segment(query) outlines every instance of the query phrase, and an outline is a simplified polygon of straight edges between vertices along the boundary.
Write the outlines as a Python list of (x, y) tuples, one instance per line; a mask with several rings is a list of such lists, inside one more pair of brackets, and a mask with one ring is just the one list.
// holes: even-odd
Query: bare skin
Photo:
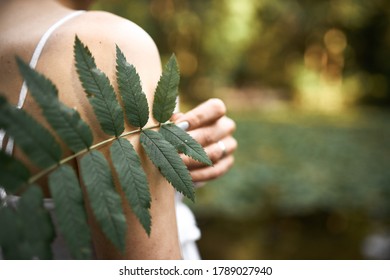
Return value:
[[(107, 74), (115, 86), (115, 42), (123, 50), (129, 62), (135, 65), (140, 75), (143, 88), (151, 105), (154, 90), (161, 73), (160, 57), (152, 39), (139, 27), (127, 20), (104, 12), (88, 12), (68, 22), (57, 30), (49, 40), (38, 63), (37, 70), (43, 73), (55, 83), (59, 89), (60, 99), (69, 106), (77, 108), (93, 129), (96, 143), (107, 137), (99, 127), (79, 82), (74, 67), (72, 50), (75, 33), (89, 46), (96, 59), (97, 65)], [(18, 73), (14, 58), (16, 54), (26, 61), (29, 60), (38, 41), (44, 32), (55, 22), (72, 11), (68, 8), (87, 9), (91, 1), (87, 0), (83, 1), (63, 0), (57, 2), (53, 0), (7, 0), (0, 3), (0, 42), (7, 42), (0, 45), (0, 92), (6, 95), (12, 104), (16, 104), (22, 81)], [(172, 259), (181, 258), (177, 235), (173, 190), (159, 174), (141, 151), (136, 136), (130, 139), (141, 157), (143, 165), (148, 172), (148, 178), (151, 186), (152, 202), (151, 210), (153, 222), (152, 235), (148, 238), (131, 211), (124, 202), (129, 229), (126, 252), (121, 256), (104, 237), (92, 218), (91, 222), (94, 235), (94, 243), (98, 258), (155, 259)], [(227, 117), (224, 103), (217, 99), (211, 99), (186, 113), (178, 113), (171, 119), (177, 123), (188, 122), (189, 126), (188, 131), (195, 139), (201, 143), (214, 163), (213, 167), (204, 166), (184, 156), (183, 159), (190, 171), (194, 182), (204, 182), (218, 177), (226, 173), (234, 163), (233, 154), (237, 146), (237, 142), (232, 135), (235, 129), (235, 123)], [(45, 124), (39, 109), (29, 96), (23, 108)], [(15, 155), (28, 163), (33, 172), (39, 171), (26, 161), (21, 152), (16, 149)], [(226, 147), (226, 152), (223, 157), (218, 141), (223, 141)], [(151, 117), (148, 125), (154, 124)], [(77, 161), (72, 164), (77, 170)], [(101, 152), (108, 153), (105, 147)], [(126, 127), (128, 131), (134, 128)], [(47, 182), (41, 181), (42, 186)], [(65, 152), (70, 156), (70, 151)]]
[[(188, 122), (188, 133), (202, 145), (210, 159), (212, 160), (214, 166), (206, 166), (185, 156), (181, 156), (190, 171), (193, 181), (199, 186), (200, 184), (219, 177), (223, 175), (230, 170), (234, 162), (234, 158), (233, 154), (237, 147), (237, 142), (233, 136), (236, 126), (234, 121), (226, 116), (226, 108), (223, 102), (219, 99), (212, 98), (186, 113), (179, 113), (174, 115), (172, 119), (176, 124)], [(223, 152), (220, 146), (219, 146), (218, 141), (222, 141), (227, 149)]]
[[(182, 156), (191, 174), (193, 181), (199, 186), (200, 184), (219, 177), (228, 172), (234, 163), (234, 153), (237, 147), (237, 142), (233, 136), (235, 129), (235, 125), (234, 121), (226, 116), (226, 108), (224, 103), (219, 99), (212, 98), (201, 104), (188, 112), (176, 114), (172, 119), (175, 123), (188, 122), (189, 126), (188, 130), (189, 134), (203, 146), (206, 152), (213, 162), (213, 166), (209, 167), (202, 165), (188, 157)], [(94, 0), (59, 0), (63, 5), (73, 9), (82, 9), (87, 10)], [(226, 147), (226, 152), (222, 157), (222, 151), (217, 141), (222, 141)]]
[[(78, 80), (74, 66), (73, 53), (73, 43), (76, 34), (88, 46), (95, 57), (97, 65), (106, 73), (114, 83), (115, 65), (115, 42), (121, 48), (130, 63), (136, 67), (140, 76), (145, 94), (151, 106), (154, 90), (161, 73), (160, 59), (157, 48), (151, 38), (140, 28), (128, 20), (103, 12), (88, 12), (71, 20), (56, 30), (47, 43), (37, 66), (37, 70), (44, 74), (56, 84), (59, 90), (59, 98), (67, 105), (78, 109), (83, 119), (87, 121), (93, 129), (95, 143), (107, 138), (100, 128)], [(151, 215), (153, 223), (150, 239), (146, 234), (129, 207), (125, 206), (125, 213), (128, 224), (128, 233), (126, 243), (126, 250), (124, 254), (120, 254), (104, 236), (91, 218), (91, 226), (93, 230), (94, 245), (98, 258), (109, 259), (181, 259), (177, 232), (177, 228), (174, 203), (174, 190), (160, 174), (145, 156), (140, 147), (136, 137), (131, 137), (130, 140), (141, 157), (142, 164), (147, 172), (152, 199)], [(41, 36), (52, 24), (72, 11), (52, 0), (11, 0), (0, 2), (0, 71), (0, 92), (5, 93), (9, 101), (13, 104), (17, 103), (18, 95), (22, 82), (18, 73), (14, 58), (16, 54), (26, 61), (29, 60), (36, 45)], [(29, 95), (23, 108), (45, 124), (38, 108)], [(25, 161), (21, 153), (15, 149), (15, 155)], [(155, 124), (151, 117), (148, 125)], [(107, 154), (107, 148), (102, 148), (102, 152)], [(37, 172), (35, 168), (29, 164), (33, 172)], [(126, 127), (127, 131), (133, 130), (133, 127)], [(73, 164), (77, 167), (77, 161)]]

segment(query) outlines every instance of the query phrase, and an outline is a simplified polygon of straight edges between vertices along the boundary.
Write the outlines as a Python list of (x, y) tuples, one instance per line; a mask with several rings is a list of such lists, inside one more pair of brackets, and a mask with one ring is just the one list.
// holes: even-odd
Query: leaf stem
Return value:
[[(139, 133), (143, 130), (142, 128), (138, 129), (123, 133), (119, 136), (110, 138), (93, 145), (91, 147), (84, 149), (61, 160), (58, 163), (51, 166), (39, 172), (33, 176), (28, 180), (28, 184), (32, 184), (58, 167), (92, 150), (98, 149), (99, 148), (109, 143), (110, 143), (119, 138), (122, 138), (131, 135)], [(150, 126), (145, 128), (144, 129), (153, 129), (158, 128), (162, 125), (161, 124), (160, 122), (159, 124)], [(168, 122), (166, 123), (170, 123), (172, 122)]]

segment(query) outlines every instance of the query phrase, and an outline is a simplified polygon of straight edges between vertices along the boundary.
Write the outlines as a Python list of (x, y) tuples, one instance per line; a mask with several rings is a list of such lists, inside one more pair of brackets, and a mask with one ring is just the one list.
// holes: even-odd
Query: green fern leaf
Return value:
[(111, 158), (119, 179), (120, 183), (128, 201), (134, 212), (147, 233), (150, 234), (151, 226), (151, 217), (149, 211), (151, 200), (146, 175), (141, 165), (140, 159), (129, 141), (124, 139), (119, 139), (114, 142), (110, 148)]
[(18, 243), (21, 239), (21, 222), (15, 210), (9, 207), (5, 207), (1, 204), (0, 211), (0, 222), (1, 226), (0, 235), (0, 246), (4, 248), (5, 247), (11, 247)]
[(33, 258), (42, 259), (51, 259), (52, 255), (50, 243), (54, 240), (55, 234), (52, 222), (49, 214), (43, 205), (43, 194), (39, 187), (35, 185), (31, 185), (22, 195), (18, 204), (18, 212), (23, 225), (23, 232), (24, 238), (30, 246), (33, 253)]
[(117, 81), (119, 89), (122, 99), (124, 107), (128, 122), (133, 126), (141, 128), (145, 126), (149, 118), (149, 110), (146, 95), (143, 93), (141, 85), (140, 78), (134, 66), (129, 64), (121, 50), (120, 50), (118, 46), (116, 48), (117, 77)]
[(29, 170), (25, 166), (22, 162), (6, 154), (2, 151), (0, 151), (0, 186), (4, 188), (7, 193), (16, 193), (20, 188), (24, 184), (28, 181), (30, 174)]
[(154, 164), (160, 171), (165, 178), (172, 184), (175, 189), (182, 193), (187, 197), (194, 201), (194, 189), (191, 177), (187, 168), (173, 146), (163, 138), (161, 134), (152, 130), (144, 130), (141, 132), (140, 141), (148, 156)]
[(21, 238), (21, 223), (15, 210), (9, 207), (4, 207), (3, 204), (0, 208), (0, 223), (2, 227), (0, 231), (0, 246), (4, 248), (5, 247), (12, 246), (18, 243)]
[(0, 128), (5, 129), (8, 134), (14, 138), (15, 142), (34, 163), (40, 167), (45, 168), (57, 164), (61, 156), (61, 148), (49, 131), (40, 124), (23, 110), (18, 109), (8, 103), (4, 97), (0, 95)]
[(167, 125), (162, 125), (159, 131), (164, 137), (167, 141), (171, 143), (178, 151), (183, 153), (188, 156), (198, 161), (211, 166), (212, 164), (211, 160), (208, 157), (201, 145), (197, 142), (185, 131), (179, 128), (173, 124), (169, 124)]
[(118, 193), (116, 192), (111, 172), (107, 161), (101, 152), (97, 151), (91, 151), (82, 158), (80, 162), (81, 176), (86, 188), (90, 204), (93, 212), (102, 230), (108, 238), (120, 251), (124, 251), (125, 246), (126, 222), (124, 214), (121, 205), (121, 199)]
[(106, 134), (118, 136), (124, 131), (124, 118), (122, 109), (118, 101), (114, 90), (107, 76), (97, 68), (93, 56), (87, 47), (83, 45), (79, 38), (76, 36), (75, 40), (74, 51), (76, 62), (76, 66), (79, 78), (96, 115), (102, 129)]
[(20, 71), (32, 95), (41, 108), (46, 119), (51, 126), (72, 151), (76, 153), (91, 146), (93, 141), (92, 133), (89, 127), (80, 117), (79, 113), (73, 109), (69, 108), (59, 101), (58, 96), (58, 90), (52, 82), (37, 72), (28, 65), (18, 58), (17, 61)]
[(153, 105), (153, 116), (158, 122), (163, 123), (169, 120), (173, 113), (176, 106), (176, 101), (178, 94), (178, 88), (180, 79), (179, 70), (176, 59), (174, 55), (172, 55), (165, 67), (161, 77), (158, 83), (155, 93)]
[(22, 221), (17, 212), (13, 209), (9, 207), (0, 207), (0, 222), (1, 226), (0, 235), (0, 245), (2, 249), (2, 254), (4, 259), (13, 260), (21, 260), (32, 259), (34, 255), (33, 254), (31, 246), (28, 243), (23, 237), (23, 226)]
[(91, 239), (84, 206), (83, 196), (76, 173), (74, 171), (69, 165), (62, 165), (49, 175), (49, 181), (50, 191), (55, 204), (55, 211), (59, 228), (70, 250), (72, 257), (76, 259), (87, 259), (91, 258)]

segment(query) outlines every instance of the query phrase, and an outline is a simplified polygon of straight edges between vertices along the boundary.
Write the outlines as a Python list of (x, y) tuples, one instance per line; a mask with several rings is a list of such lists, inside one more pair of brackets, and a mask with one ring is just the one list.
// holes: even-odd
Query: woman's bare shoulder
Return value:
[(98, 54), (103, 51), (111, 50), (115, 50), (115, 45), (118, 45), (130, 57), (127, 59), (138, 61), (140, 56), (144, 56), (142, 60), (145, 63), (146, 56), (152, 55), (155, 59), (159, 57), (157, 48), (153, 40), (146, 31), (132, 21), (107, 12), (99, 11), (88, 11), (76, 19), (64, 29), (65, 36), (69, 36), (73, 38), (76, 35), (92, 49)]
[[(115, 85), (116, 61), (116, 46), (118, 46), (124, 53), (129, 63), (135, 66), (140, 77), (144, 91), (148, 97), (152, 96), (158, 81), (161, 74), (161, 63), (158, 50), (153, 40), (146, 31), (131, 21), (107, 12), (95, 11), (89, 11), (74, 18), (59, 28), (50, 40), (42, 59), (41, 69), (54, 81), (61, 84), (66, 90), (68, 81), (74, 78), (74, 61), (73, 48), (76, 36), (89, 48), (95, 59), (98, 68), (105, 72)], [(50, 69), (58, 69), (55, 73)]]

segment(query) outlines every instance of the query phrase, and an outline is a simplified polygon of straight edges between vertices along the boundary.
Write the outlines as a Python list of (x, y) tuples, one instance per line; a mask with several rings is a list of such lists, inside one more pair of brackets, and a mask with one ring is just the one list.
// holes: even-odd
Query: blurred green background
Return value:
[(228, 106), (228, 115), (237, 122), (236, 137), (239, 143), (235, 166), (227, 175), (198, 190), (196, 203), (190, 205), (195, 211), (202, 234), (199, 246), (203, 259), (390, 259), (390, 123), (390, 1), (386, 0), (190, 0), (142, 0), (132, 1), (116, 0), (108, 1), (100, 0), (93, 8), (112, 12), (136, 22), (150, 34), (159, 48), (164, 63), (173, 51), (179, 60), (182, 78), (180, 87), (183, 112), (210, 97), (220, 97)]

